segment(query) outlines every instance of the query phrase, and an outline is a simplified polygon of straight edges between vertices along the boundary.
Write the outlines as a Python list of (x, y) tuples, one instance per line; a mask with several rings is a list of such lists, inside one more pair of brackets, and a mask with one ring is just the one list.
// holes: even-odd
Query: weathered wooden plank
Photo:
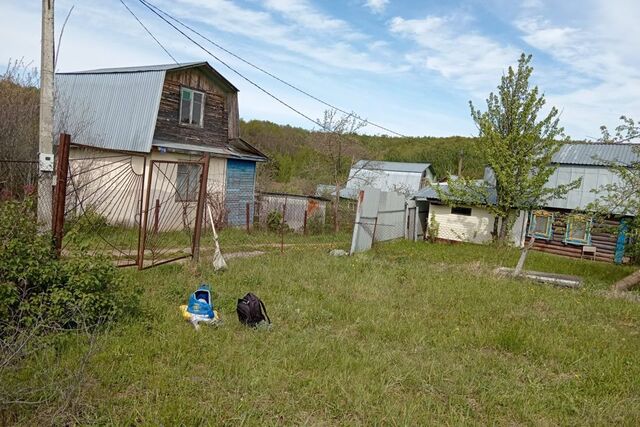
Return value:
[[(168, 73), (163, 88), (158, 114), (154, 138), (175, 142), (223, 147), (228, 144), (229, 134), (228, 130), (229, 120), (229, 115), (226, 109), (226, 94), (198, 70), (191, 69)], [(205, 101), (202, 127), (194, 125), (183, 124), (179, 123), (180, 101), (180, 88), (184, 86), (204, 92), (205, 96)]]

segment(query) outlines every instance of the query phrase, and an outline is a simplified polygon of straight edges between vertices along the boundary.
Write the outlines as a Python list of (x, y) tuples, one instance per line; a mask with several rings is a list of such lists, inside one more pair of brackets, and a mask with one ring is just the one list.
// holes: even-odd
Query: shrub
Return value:
[(307, 228), (309, 233), (313, 235), (322, 234), (325, 230), (325, 224), (324, 217), (321, 213), (317, 212), (310, 216), (307, 220)]
[(96, 230), (102, 230), (108, 227), (109, 225), (106, 217), (98, 212), (92, 207), (88, 207), (83, 213), (79, 214), (72, 218), (65, 221), (65, 230), (80, 234), (90, 234), (95, 233)]
[(432, 215), (427, 228), (427, 238), (431, 243), (436, 242), (438, 237), (439, 231), (439, 224), (435, 218), (435, 215)]
[(269, 231), (276, 232), (280, 232), (283, 227), (282, 221), (283, 223), (283, 217), (281, 212), (275, 210), (270, 212), (267, 216), (267, 227)]
[(44, 322), (57, 328), (74, 328), (79, 325), (90, 327), (119, 317), (135, 308), (135, 299), (125, 291), (123, 280), (120, 274), (108, 259), (80, 253), (68, 259), (58, 260), (52, 247), (50, 234), (39, 232), (32, 198), (21, 202), (11, 201), (0, 203), (0, 313), (2, 320), (0, 327), (0, 336), (5, 328), (18, 325), (26, 326)]

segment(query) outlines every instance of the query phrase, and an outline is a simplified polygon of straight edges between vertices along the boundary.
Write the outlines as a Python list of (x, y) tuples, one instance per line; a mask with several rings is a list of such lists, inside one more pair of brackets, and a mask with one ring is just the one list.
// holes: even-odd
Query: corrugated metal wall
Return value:
[(249, 220), (252, 225), (254, 213), (254, 204), (255, 162), (238, 160), (227, 159), (227, 177), (226, 198), (225, 203), (228, 215), (228, 224), (232, 226), (242, 226), (246, 225), (246, 204), (249, 203), (250, 209), (250, 215)]
[(582, 166), (562, 165), (551, 175), (546, 186), (549, 187), (556, 187), (564, 184), (568, 184), (582, 177), (582, 182), (580, 187), (574, 190), (569, 191), (564, 198), (550, 200), (545, 206), (549, 207), (567, 209), (586, 209), (589, 203), (593, 202), (599, 198), (598, 189), (605, 185), (621, 182), (619, 176), (614, 172), (604, 167)]

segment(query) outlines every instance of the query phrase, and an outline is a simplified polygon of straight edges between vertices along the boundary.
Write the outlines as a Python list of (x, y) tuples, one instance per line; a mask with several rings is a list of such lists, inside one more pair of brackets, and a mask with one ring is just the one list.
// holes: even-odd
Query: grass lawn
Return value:
[[(356, 424), (429, 425), (434, 424), (637, 425), (640, 421), (640, 303), (604, 297), (600, 292), (633, 268), (563, 258), (531, 252), (527, 269), (582, 275), (586, 286), (578, 292), (493, 276), (492, 270), (497, 265), (515, 266), (518, 251), (475, 245), (418, 244), (405, 241), (378, 245), (374, 251), (352, 257), (329, 257), (325, 250), (315, 249), (230, 261), (230, 270), (220, 276), (205, 268), (197, 273), (182, 265), (167, 265), (144, 271), (124, 270), (142, 296), (142, 314), (138, 318), (116, 324), (98, 338), (97, 352), (91, 359), (73, 411), (81, 424), (218, 425), (307, 424), (316, 425)], [(201, 280), (213, 284), (215, 302), (225, 321), (224, 326), (196, 331), (181, 319), (178, 309)], [(235, 313), (235, 300), (251, 290), (264, 300), (274, 325), (271, 330), (250, 330), (239, 325)], [(70, 339), (68, 344), (40, 355), (28, 368), (36, 372), (75, 367), (86, 345)], [(25, 425), (52, 415), (47, 408), (22, 415)]]
[[(325, 233), (304, 235), (298, 232), (288, 231), (283, 236), (278, 232), (254, 229), (248, 234), (245, 229), (229, 227), (219, 231), (219, 243), (226, 253), (258, 250), (279, 252), (281, 244), (288, 246), (305, 247), (309, 246), (326, 247), (337, 245), (349, 245), (351, 241), (351, 230), (343, 230), (337, 233), (329, 232)], [(83, 248), (90, 253), (96, 252), (113, 254), (115, 256), (135, 261), (136, 257), (139, 234), (138, 228), (131, 228), (112, 226), (99, 226), (94, 229), (88, 228), (69, 235), (65, 239), (64, 249), (69, 252)], [(187, 249), (191, 247), (191, 233), (183, 230), (176, 230), (147, 235), (146, 251), (156, 250), (155, 259), (160, 260), (173, 258), (176, 254), (191, 253)], [(214, 247), (213, 235), (210, 229), (204, 228), (201, 238), (201, 247), (204, 252)], [(148, 253), (148, 259), (153, 257)]]

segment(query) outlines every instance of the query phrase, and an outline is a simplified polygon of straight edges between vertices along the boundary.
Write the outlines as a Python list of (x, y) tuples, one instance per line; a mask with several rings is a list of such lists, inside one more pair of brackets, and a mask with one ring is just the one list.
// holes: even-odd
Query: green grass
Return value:
[[(97, 354), (90, 360), (75, 419), (82, 424), (211, 425), (384, 424), (407, 425), (459, 424), (596, 425), (608, 424), (637, 425), (640, 420), (640, 304), (602, 296), (598, 291), (607, 288), (617, 279), (629, 273), (633, 268), (531, 253), (526, 268), (584, 276), (584, 290), (569, 290), (493, 276), (492, 269), (498, 265), (514, 266), (518, 251), (473, 245), (438, 245), (398, 242), (376, 246), (376, 250), (353, 257), (329, 257), (323, 249), (301, 251), (230, 261), (230, 270), (220, 276), (205, 268), (195, 274), (188, 266), (168, 265), (144, 271), (124, 270), (142, 296), (142, 316), (113, 326), (111, 330), (100, 336)], [(224, 326), (196, 331), (181, 319), (178, 309), (201, 280), (213, 284), (215, 302), (225, 321)], [(240, 326), (235, 315), (235, 300), (251, 290), (264, 300), (274, 324), (271, 330), (251, 330)], [(73, 341), (52, 357), (48, 352), (34, 359), (30, 367), (35, 373), (76, 364), (83, 346)], [(43, 410), (22, 413), (25, 425), (38, 419)]]
[[(279, 251), (281, 243), (288, 246), (292, 245), (301, 247), (314, 246), (321, 247), (331, 245), (349, 246), (351, 239), (351, 230), (335, 233), (331, 232), (305, 235), (291, 231), (286, 232), (283, 236), (277, 232), (254, 229), (248, 234), (244, 228), (225, 228), (219, 232), (219, 244), (224, 252), (237, 252), (257, 250), (266, 251)], [(139, 229), (113, 226), (102, 226), (97, 234), (94, 229), (89, 228), (82, 232), (69, 235), (65, 241), (65, 250), (70, 252), (83, 248), (90, 253), (95, 251), (102, 252), (108, 251), (117, 254), (116, 248), (130, 254), (132, 259), (136, 258)], [(147, 248), (157, 248), (164, 258), (170, 258), (172, 254), (191, 247), (191, 234), (183, 230), (175, 230), (147, 236)], [(210, 230), (204, 229), (201, 239), (201, 247), (205, 251), (214, 247), (213, 236)]]

